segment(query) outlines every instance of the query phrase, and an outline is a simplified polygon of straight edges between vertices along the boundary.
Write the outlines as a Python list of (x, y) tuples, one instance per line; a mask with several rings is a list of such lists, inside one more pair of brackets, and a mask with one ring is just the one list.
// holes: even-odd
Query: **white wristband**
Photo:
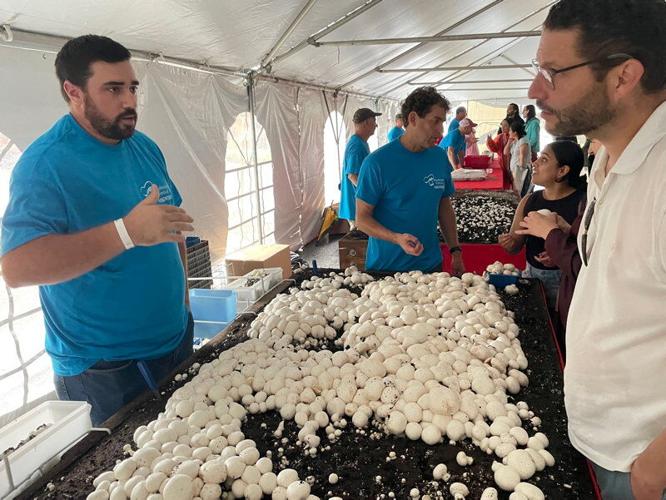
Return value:
[(129, 250), (135, 246), (125, 226), (123, 219), (120, 218), (116, 220), (115, 219), (114, 224), (118, 234), (125, 248)]

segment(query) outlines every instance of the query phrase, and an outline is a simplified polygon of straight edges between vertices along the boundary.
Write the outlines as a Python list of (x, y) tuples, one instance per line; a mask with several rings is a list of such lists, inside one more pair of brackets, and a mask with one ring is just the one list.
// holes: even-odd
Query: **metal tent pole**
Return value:
[(264, 244), (262, 207), (261, 198), (261, 193), (259, 177), (258, 158), (257, 138), (255, 122), (256, 120), (255, 97), (255, 82), (253, 74), (248, 74), (246, 81), (251, 119), (251, 125), (253, 144), (255, 178), (256, 197), (258, 210), (258, 226), (260, 243)]
[(533, 31), (498, 32), (488, 33), (465, 34), (453, 35), (443, 35), (412, 37), (385, 38), (369, 39), (343, 40), (326, 41), (322, 42), (313, 40), (308, 42), (313, 46), (317, 47), (328, 46), (349, 46), (372, 45), (385, 45), (415, 43), (426, 43), (443, 42), (496, 39), (533, 37), (542, 35), (540, 30)]
[(325, 36), (363, 13), (381, 2), (383, 0), (368, 0), (366, 3), (346, 14), (342, 17), (298, 44), (287, 51), (273, 58), (266, 63), (267, 67), (275, 64), (291, 56), (297, 52), (307, 47), (312, 43)]
[(260, 63), (261, 68), (265, 67), (266, 63), (271, 60), (276, 53), (282, 46), (283, 44), (312, 8), (316, 0), (308, 0), (307, 2), (296, 17), (291, 23), (271, 49), (262, 59)]

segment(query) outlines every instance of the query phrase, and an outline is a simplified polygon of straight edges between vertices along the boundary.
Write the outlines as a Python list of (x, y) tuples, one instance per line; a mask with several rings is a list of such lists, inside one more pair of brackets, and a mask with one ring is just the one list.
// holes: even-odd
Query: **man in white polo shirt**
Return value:
[(666, 51), (665, 32), (666, 4), (663, 0), (561, 0), (552, 7), (546, 20), (535, 63), (537, 74), (529, 90), (529, 98), (536, 99), (549, 133), (556, 135), (584, 134), (604, 145), (592, 166), (588, 191), (588, 205), (579, 234), (578, 243), (583, 262), (571, 305), (566, 334), (567, 357), (564, 384), (570, 439), (574, 446), (593, 462), (604, 500), (615, 499), (659, 500), (666, 489)]

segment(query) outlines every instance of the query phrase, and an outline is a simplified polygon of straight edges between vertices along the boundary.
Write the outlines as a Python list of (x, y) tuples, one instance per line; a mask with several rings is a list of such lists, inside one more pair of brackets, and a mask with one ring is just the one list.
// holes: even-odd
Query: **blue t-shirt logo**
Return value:
[(148, 180), (140, 187), (140, 192), (142, 197), (145, 198), (149, 195), (151, 188), (152, 184), (153, 185), (152, 181)]
[(433, 175), (435, 174), (430, 174), (426, 176), (425, 175), (424, 180), (425, 184), (435, 189), (440, 190), (444, 190), (448, 189), (449, 184), (449, 180), (445, 178), (438, 178)]

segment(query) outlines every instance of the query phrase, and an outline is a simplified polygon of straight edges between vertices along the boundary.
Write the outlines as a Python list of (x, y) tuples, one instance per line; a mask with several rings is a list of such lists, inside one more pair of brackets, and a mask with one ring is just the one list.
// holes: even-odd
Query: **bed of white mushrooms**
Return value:
[[(497, 460), (492, 467), (497, 488), (512, 492), (512, 500), (544, 498), (538, 487), (527, 482), (536, 472), (554, 464), (546, 436), (537, 431), (540, 422), (524, 402), (509, 403), (508, 394), (516, 395), (528, 384), (527, 363), (518, 339), (519, 329), (492, 286), (479, 276), (466, 274), (460, 279), (441, 273), (425, 275), (419, 272), (403, 273), (377, 281), (350, 268), (345, 274), (307, 280), (287, 294), (278, 295), (253, 322), (249, 331), (250, 339), (222, 353), (173, 393), (156, 420), (134, 431), (135, 452), (95, 479), (89, 499), (169, 500), (230, 498), (307, 500), (317, 498), (310, 494), (313, 480), (329, 486), (345, 481), (336, 475), (305, 480), (279, 456), (261, 456), (255, 443), (242, 433), (245, 416), (277, 409), (284, 420), (293, 420), (299, 426), (298, 441), (304, 452), (314, 455), (336, 440), (347, 427), (366, 428), (372, 420), (387, 432), (434, 445), (442, 442), (459, 443), (466, 439)], [(451, 477), (444, 463), (433, 469), (432, 477), (459, 500), (470, 493), (466, 485), (459, 482), (446, 486)], [(344, 350), (307, 349), (332, 340)], [(459, 465), (471, 465), (472, 458), (461, 452), (456, 459)], [(342, 286), (366, 284), (360, 296)], [(482, 499), (497, 498), (497, 490), (488, 487)], [(529, 421), (532, 436), (523, 427), (523, 421)], [(282, 422), (274, 432), (279, 437), (284, 426)]]
[(456, 215), (458, 237), (462, 243), (478, 243), (495, 244), (499, 236), (510, 228), (517, 205), (517, 200), (506, 197), (504, 193), (493, 194), (489, 193), (479, 194), (469, 194), (465, 193), (453, 196), (452, 201)]

